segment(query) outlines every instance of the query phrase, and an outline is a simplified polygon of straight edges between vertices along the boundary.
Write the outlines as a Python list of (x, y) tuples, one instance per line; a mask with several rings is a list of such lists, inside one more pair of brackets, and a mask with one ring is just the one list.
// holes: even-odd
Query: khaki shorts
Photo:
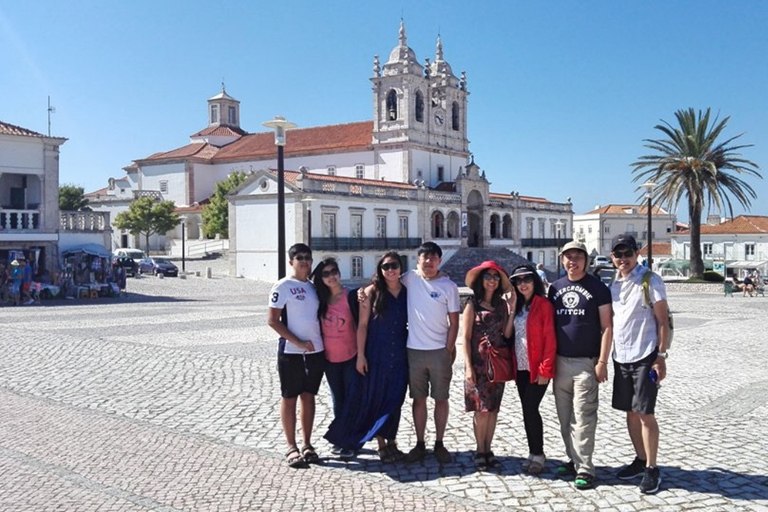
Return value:
[(409, 378), (410, 398), (419, 399), (430, 396), (435, 400), (448, 400), (450, 384), (452, 376), (452, 367), (453, 359), (452, 355), (446, 348), (435, 350), (420, 350), (408, 349)]

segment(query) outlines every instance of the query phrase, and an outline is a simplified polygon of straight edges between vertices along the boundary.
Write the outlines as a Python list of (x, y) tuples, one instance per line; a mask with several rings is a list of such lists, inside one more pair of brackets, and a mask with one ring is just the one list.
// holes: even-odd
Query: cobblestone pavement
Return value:
[[(188, 271), (212, 266), (214, 278), (165, 279), (146, 277), (128, 280), (128, 298), (48, 302), (41, 306), (0, 308), (0, 509), (4, 511), (51, 510), (571, 510), (768, 510), (768, 355), (765, 351), (767, 299), (672, 293), (669, 298), (678, 323), (667, 378), (661, 390), (657, 414), (661, 428), (660, 461), (663, 479), (662, 490), (652, 497), (640, 494), (635, 484), (614, 479), (615, 470), (633, 458), (622, 415), (610, 408), (611, 384), (603, 386), (595, 458), (598, 471), (597, 488), (579, 492), (553, 472), (563, 454), (552, 394), (548, 393), (542, 406), (548, 470), (538, 477), (522, 475), (520, 466), (527, 452), (517, 393), (509, 384), (503, 401), (494, 449), (504, 465), (501, 471), (478, 473), (472, 463), (473, 438), (471, 416), (463, 412), (462, 360), (456, 362), (446, 443), (456, 461), (442, 467), (430, 456), (420, 464), (382, 466), (370, 445), (348, 464), (332, 457), (322, 436), (331, 419), (330, 400), (325, 383), (318, 399), (315, 441), (323, 462), (306, 470), (291, 470), (282, 463), (284, 447), (278, 416), (279, 390), (274, 360), (275, 340), (265, 324), (268, 284), (225, 277), (222, 262), (192, 261)], [(405, 451), (415, 442), (409, 408), (405, 406), (399, 442)], [(435, 439), (430, 429), (427, 444)]]

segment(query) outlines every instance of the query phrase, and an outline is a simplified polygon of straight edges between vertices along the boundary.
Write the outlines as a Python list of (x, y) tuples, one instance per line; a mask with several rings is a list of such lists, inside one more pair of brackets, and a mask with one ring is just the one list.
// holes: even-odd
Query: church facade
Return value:
[[(288, 130), (284, 149), (286, 185), (286, 247), (301, 241), (313, 247), (316, 261), (327, 256), (337, 257), (344, 279), (365, 279), (373, 273), (376, 259), (389, 248), (400, 250), (408, 268), (415, 265), (416, 249), (423, 240), (434, 240), (444, 248), (444, 259), (464, 247), (494, 247), (512, 250), (532, 261), (556, 268), (556, 247), (571, 235), (572, 203), (558, 203), (513, 192), (491, 192), (489, 180), (471, 156), (467, 134), (469, 89), (465, 72), (457, 77), (443, 55), (442, 41), (438, 38), (434, 57), (421, 64), (407, 42), (405, 27), (401, 22), (398, 41), (385, 63), (373, 57), (373, 120)], [(273, 132), (248, 133), (240, 127), (239, 102), (223, 90), (208, 100), (208, 127), (192, 135), (188, 145), (137, 160), (127, 168), (122, 196), (156, 193), (175, 202), (185, 219), (187, 237), (202, 237), (199, 214), (217, 182), (238, 171), (246, 172), (249, 178), (230, 196), (229, 239), (230, 274), (273, 281), (277, 275), (277, 151)], [(171, 238), (182, 235), (179, 229)]]

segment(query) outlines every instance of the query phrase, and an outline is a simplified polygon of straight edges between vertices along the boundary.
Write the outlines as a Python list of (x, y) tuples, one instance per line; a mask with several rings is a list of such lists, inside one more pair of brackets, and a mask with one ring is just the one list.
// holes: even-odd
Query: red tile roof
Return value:
[(109, 187), (105, 187), (94, 191), (83, 194), (84, 197), (95, 197), (103, 195), (106, 195)]
[[(623, 205), (612, 204), (597, 208), (591, 211), (587, 212), (587, 214), (604, 214), (625, 215), (629, 214), (625, 210), (632, 209), (636, 212), (633, 214), (647, 214), (647, 205), (633, 205), (635, 204)], [(669, 213), (657, 205), (653, 205), (653, 215), (665, 215)]]
[[(372, 135), (373, 125), (371, 121), (290, 130), (286, 132), (285, 157), (313, 154), (320, 154), (332, 152), (353, 151), (363, 151), (372, 149)], [(224, 160), (253, 159), (274, 158), (277, 152), (274, 141), (274, 132), (264, 132), (253, 134), (248, 134), (236, 141), (223, 147), (213, 159), (215, 163)]]
[(195, 157), (201, 159), (209, 159), (216, 155), (219, 150), (217, 147), (207, 143), (197, 142), (166, 152), (158, 152), (142, 160), (145, 161), (179, 159)]
[[(359, 179), (350, 177), (338, 176), (332, 176), (314, 173), (307, 173), (306, 178), (318, 181), (359, 185), (375, 186), (387, 188), (410, 189), (416, 189), (412, 184), (380, 180), (364, 179)], [(293, 185), (297, 185), (300, 172), (286, 170), (284, 175), (286, 182)], [(276, 175), (278, 171), (269, 167), (267, 170)]]
[[(702, 224), (700, 230), (701, 234), (763, 234), (768, 233), (768, 217), (762, 216), (756, 216), (742, 215), (733, 219), (716, 225)], [(684, 234), (690, 233), (690, 229), (684, 229), (678, 232)]]
[(26, 129), (22, 127), (0, 121), (0, 134), (5, 135), (27, 136), (32, 137), (44, 137), (44, 135), (34, 131)]
[(192, 135), (191, 137), (210, 136), (240, 136), (247, 135), (247, 132), (238, 127), (222, 126), (210, 126)]
[[(653, 242), (652, 245), (653, 251), (653, 255), (657, 257), (671, 255), (672, 253), (671, 246), (671, 242), (663, 243)], [(640, 255), (647, 256), (647, 244), (639, 250)]]

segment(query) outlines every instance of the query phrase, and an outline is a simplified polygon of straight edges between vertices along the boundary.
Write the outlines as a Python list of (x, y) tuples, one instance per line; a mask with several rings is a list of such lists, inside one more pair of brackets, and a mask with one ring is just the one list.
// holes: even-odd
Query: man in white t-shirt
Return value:
[(425, 242), (418, 249), (417, 269), (408, 272), (400, 278), (408, 290), (408, 351), (410, 396), (413, 400), (413, 416), (417, 437), (417, 445), (407, 454), (406, 461), (411, 462), (422, 460), (426, 454), (425, 435), (427, 416), (427, 397), (431, 396), (435, 402), (434, 416), (436, 437), (434, 453), (440, 463), (449, 463), (453, 458), (444, 446), (443, 441), (449, 410), (448, 398), (457, 337), (460, 305), (458, 287), (448, 276), (439, 273), (442, 251), (435, 242)]
[[(281, 421), (288, 447), (286, 462), (291, 468), (306, 467), (307, 463), (318, 461), (318, 455), (310, 443), (315, 413), (315, 396), (318, 392), (323, 375), (325, 360), (321, 330), (317, 314), (319, 302), (314, 286), (308, 279), (312, 265), (312, 252), (307, 245), (300, 243), (292, 246), (289, 250), (290, 274), (275, 284), (270, 291), (268, 325), (279, 335), (278, 358), (278, 370), (281, 388)], [(303, 445), (300, 453), (296, 443), (296, 409), (297, 399), (301, 400), (301, 422)]]

